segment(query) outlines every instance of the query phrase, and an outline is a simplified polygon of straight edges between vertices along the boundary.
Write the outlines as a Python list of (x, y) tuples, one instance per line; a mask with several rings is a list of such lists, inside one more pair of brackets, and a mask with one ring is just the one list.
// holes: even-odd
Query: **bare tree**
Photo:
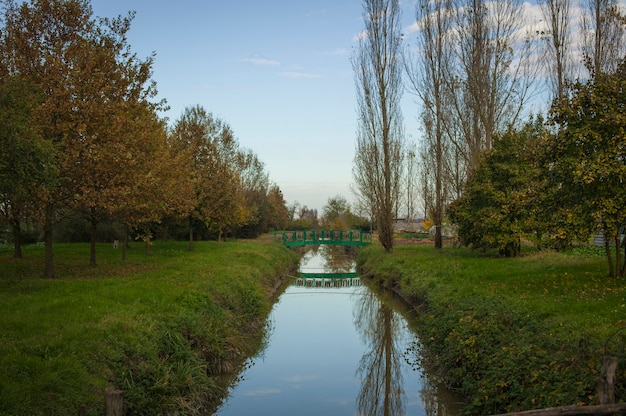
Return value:
[(400, 102), (402, 91), (402, 77), (400, 57), (401, 34), (400, 29), (400, 13), (398, 0), (364, 0), (364, 10), (363, 17), (365, 29), (360, 39), (358, 48), (352, 60), (355, 75), (358, 104), (357, 108), (359, 121), (357, 138), (355, 162), (353, 171), (357, 188), (363, 200), (371, 204), (377, 224), (380, 242), (388, 253), (393, 247), (393, 218), (399, 181), (403, 138), (402, 117)]
[(416, 196), (417, 162), (417, 151), (415, 143), (410, 143), (407, 148), (406, 169), (406, 179), (405, 183), (406, 195), (406, 220), (409, 225), (409, 230), (414, 232), (415, 213), (416, 209), (415, 206)]
[(435, 228), (435, 248), (442, 248), (442, 236), (441, 232), (444, 215), (444, 169), (445, 159), (444, 152), (446, 137), (446, 84), (451, 58), (449, 41), (452, 24), (452, 3), (448, 0), (439, 1), (433, 0), (419, 0), (416, 9), (416, 19), (419, 28), (417, 41), (419, 53), (417, 60), (407, 60), (407, 70), (409, 77), (411, 90), (418, 96), (423, 108), (422, 120), (424, 125), (430, 158), (426, 161), (431, 162), (434, 173), (434, 193), (435, 201), (431, 211)]
[(563, 98), (565, 94), (565, 87), (566, 81), (573, 78), (573, 62), (571, 52), (572, 41), (570, 28), (571, 22), (570, 0), (539, 0), (539, 4), (541, 8), (542, 15), (547, 25), (546, 41), (547, 53), (547, 66), (549, 70), (549, 78), (552, 83), (553, 98), (559, 100)]
[(454, 6), (455, 14), (453, 47), (454, 55), (447, 80), (455, 115), (454, 119), (458, 122), (467, 151), (467, 170), (472, 171), (484, 151), (491, 149), (495, 134), (518, 122), (527, 102), (532, 95), (538, 70), (538, 62), (535, 55), (537, 44), (524, 29), (525, 25), (522, 0), (506, 0), (495, 2), (488, 2), (484, 0), (457, 0)]
[(603, 73), (609, 73), (616, 69), (626, 53), (626, 45), (624, 41), (626, 19), (620, 11), (616, 0), (582, 0), (581, 26), (583, 35), (583, 42), (582, 51), (585, 64), (591, 78)]

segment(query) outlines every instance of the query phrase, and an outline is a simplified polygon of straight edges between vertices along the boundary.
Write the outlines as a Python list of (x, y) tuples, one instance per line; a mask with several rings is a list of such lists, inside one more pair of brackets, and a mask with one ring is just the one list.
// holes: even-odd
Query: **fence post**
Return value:
[(105, 393), (105, 416), (123, 416), (123, 391), (116, 389), (112, 387), (107, 387)]
[(618, 364), (617, 358), (609, 355), (604, 355), (599, 378), (597, 382), (597, 395), (599, 404), (614, 404), (615, 396), (614, 397), (615, 376)]

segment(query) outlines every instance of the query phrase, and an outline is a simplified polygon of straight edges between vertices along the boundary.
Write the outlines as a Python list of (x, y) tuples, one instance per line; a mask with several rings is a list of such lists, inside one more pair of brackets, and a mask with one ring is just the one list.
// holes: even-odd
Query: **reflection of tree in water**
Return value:
[(352, 272), (354, 265), (354, 260), (356, 252), (354, 247), (339, 245), (324, 245), (322, 250), (320, 252), (325, 261), (325, 271), (331, 273), (343, 273)]
[(425, 376), (420, 394), (424, 407), (426, 415), (431, 416), (438, 416), (455, 415), (460, 413), (460, 403), (454, 401), (452, 396), (445, 400), (441, 399), (445, 396), (442, 391)]
[(357, 399), (358, 413), (362, 415), (374, 415), (397, 416), (405, 414), (402, 369), (402, 359), (403, 355), (399, 347), (399, 339), (402, 332), (402, 322), (400, 317), (389, 307), (380, 302), (373, 293), (367, 292), (356, 302), (355, 315), (355, 325), (363, 340), (366, 344), (366, 351), (361, 360), (357, 373), (361, 379), (361, 390)]
[(311, 259), (317, 255), (320, 247), (319, 245), (310, 245), (306, 246), (298, 246), (291, 248), (294, 250), (301, 256), (300, 264), (304, 264), (308, 263)]

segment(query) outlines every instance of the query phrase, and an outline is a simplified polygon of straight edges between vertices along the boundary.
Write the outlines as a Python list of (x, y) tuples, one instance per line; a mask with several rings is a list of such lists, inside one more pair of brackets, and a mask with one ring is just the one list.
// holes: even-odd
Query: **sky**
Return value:
[[(136, 11), (127, 42), (139, 58), (147, 58), (154, 52), (153, 79), (157, 84), (160, 99), (165, 99), (171, 108), (160, 116), (168, 118), (172, 126), (186, 108), (198, 105), (230, 125), (242, 147), (252, 150), (264, 164), (272, 182), (279, 186), (288, 205), (296, 204), (321, 211), (331, 197), (342, 196), (352, 203), (355, 199), (352, 190), (352, 166), (355, 150), (357, 125), (355, 84), (351, 58), (364, 27), (362, 0), (91, 0), (94, 16), (113, 17)], [(401, 103), (407, 141), (418, 141), (421, 135), (418, 119), (419, 111), (415, 96), (405, 92)], [(403, 33), (407, 45), (415, 44), (415, 0), (400, 0)], [(524, 14), (535, 31), (541, 19), (539, 8), (533, 0), (524, 4)], [(619, 4), (626, 8), (626, 0), (619, 0)]]
[[(173, 125), (187, 107), (199, 105), (230, 125), (242, 147), (251, 149), (264, 164), (272, 182), (279, 186), (288, 205), (295, 203), (322, 211), (329, 198), (340, 195), (353, 203), (352, 170), (357, 128), (355, 82), (350, 58), (357, 43), (357, 36), (363, 29), (362, 0), (176, 0), (91, 0), (94, 16), (113, 17), (136, 11), (127, 42), (141, 59), (156, 53), (152, 71), (159, 93), (158, 99), (165, 98), (171, 109), (163, 114)], [(417, 134), (416, 116), (410, 110), (404, 110), (408, 134)], [(403, 4), (403, 18), (409, 27), (414, 11), (413, 1)], [(406, 96), (404, 100), (408, 108), (414, 104), (414, 98)]]

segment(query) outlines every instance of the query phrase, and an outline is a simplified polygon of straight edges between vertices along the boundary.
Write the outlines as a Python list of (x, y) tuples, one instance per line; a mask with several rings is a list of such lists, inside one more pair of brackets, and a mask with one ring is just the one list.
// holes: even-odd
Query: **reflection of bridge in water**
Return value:
[(357, 277), (357, 273), (328, 274), (318, 273), (301, 273), (299, 277), (295, 279), (294, 284), (295, 286), (307, 288), (341, 288), (357, 286), (362, 286), (361, 279)]
[(274, 232), (274, 241), (281, 241), (287, 246), (314, 245), (337, 245), (360, 246), (364, 246), (371, 243), (372, 237), (371, 233), (358, 230), (303, 230), (299, 231), (290, 231)]

